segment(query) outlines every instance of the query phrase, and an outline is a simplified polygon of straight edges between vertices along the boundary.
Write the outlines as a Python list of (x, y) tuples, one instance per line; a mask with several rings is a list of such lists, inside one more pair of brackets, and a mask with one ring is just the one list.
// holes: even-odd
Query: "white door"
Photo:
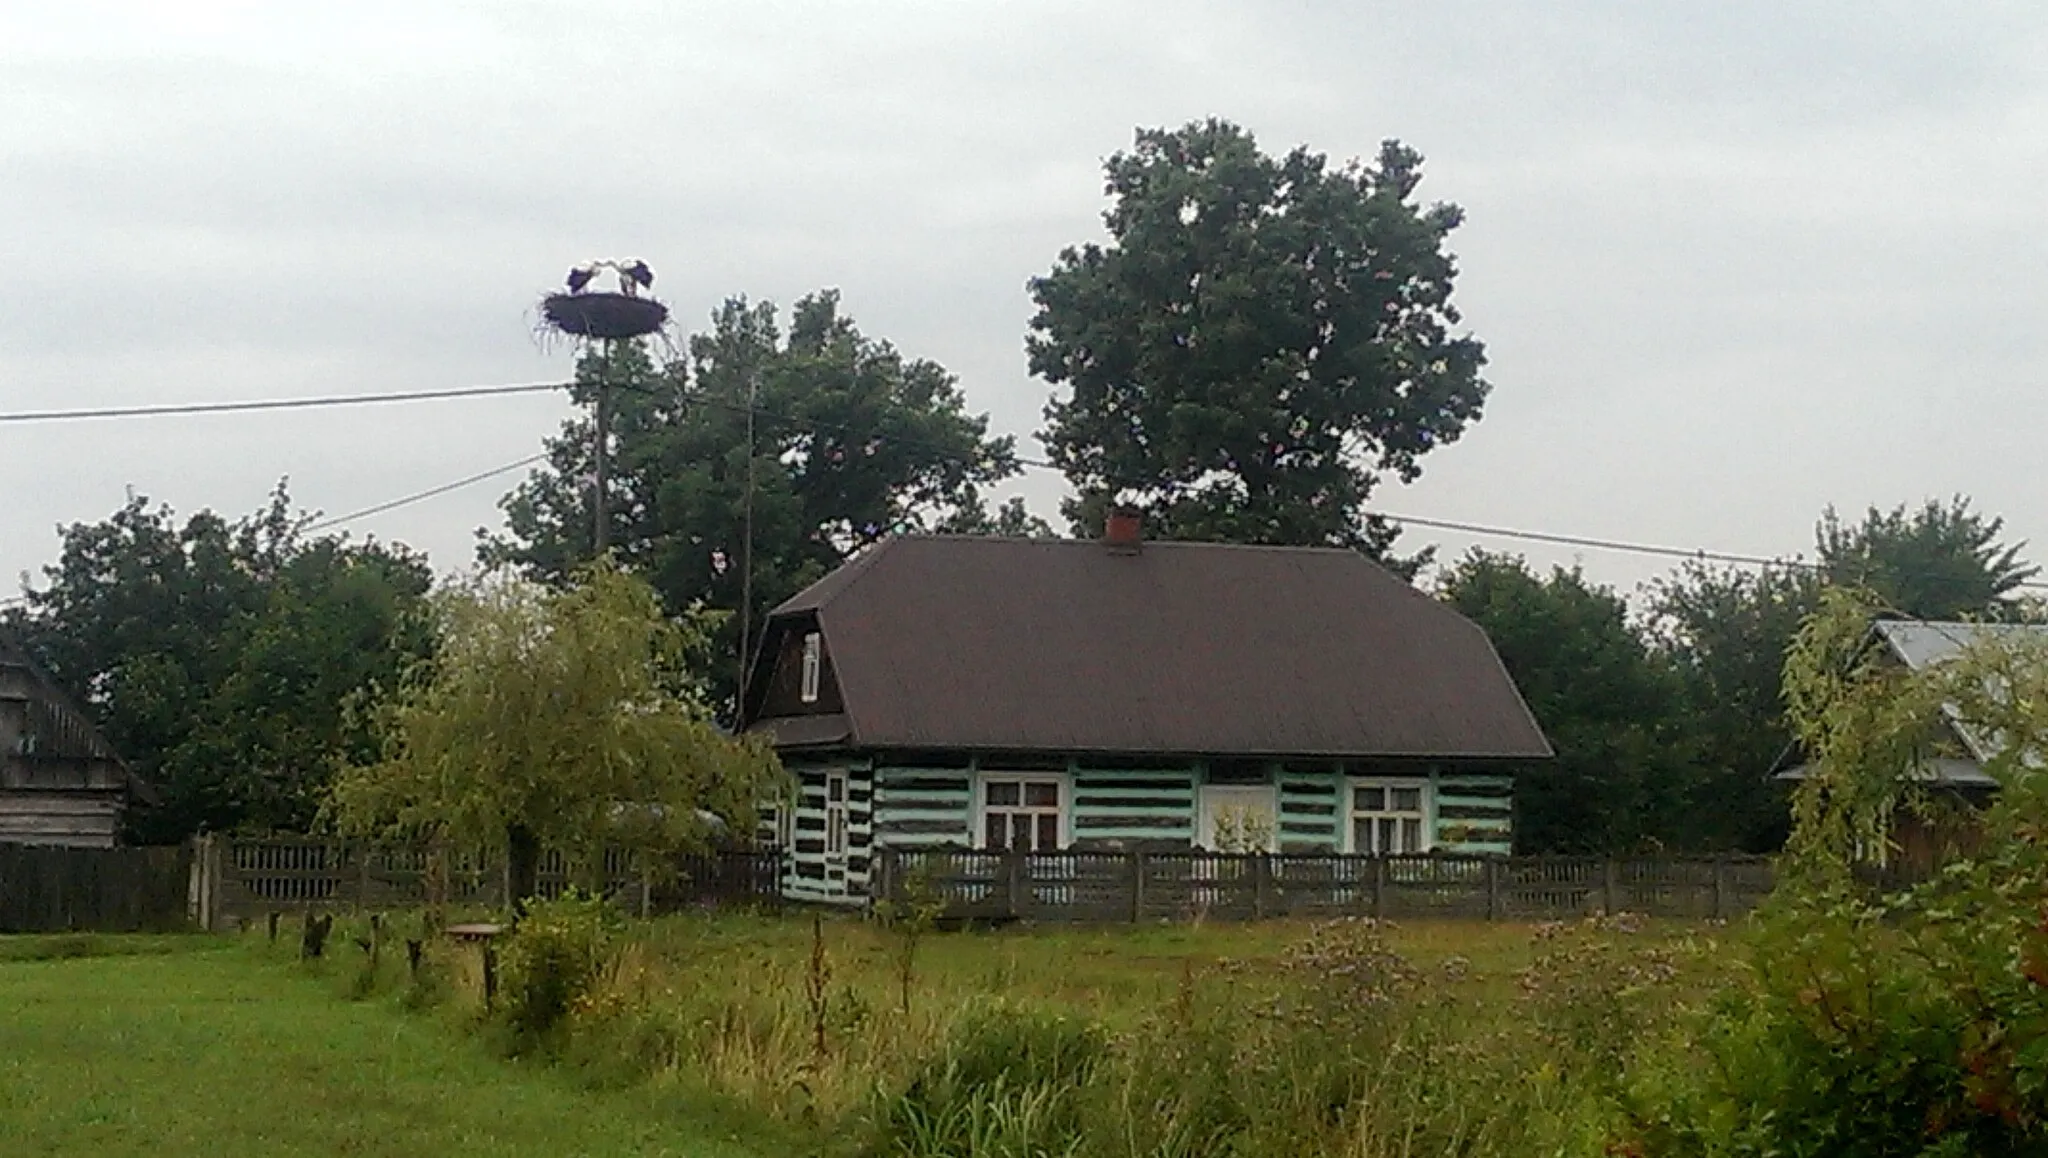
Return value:
[(1199, 790), (1199, 843), (1205, 850), (1229, 852), (1277, 852), (1279, 843), (1277, 789), (1269, 785), (1204, 785)]

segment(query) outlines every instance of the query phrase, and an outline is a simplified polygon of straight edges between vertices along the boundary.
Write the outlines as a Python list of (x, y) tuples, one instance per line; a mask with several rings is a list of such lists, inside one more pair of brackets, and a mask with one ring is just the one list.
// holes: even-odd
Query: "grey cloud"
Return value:
[[(2048, 16), (2025, 4), (1379, 3), (979, 4), (875, 3), (359, 5), (278, 15), (229, 5), (194, 31), (107, 16), (106, 37), (65, 15), (7, 15), (0, 43), (0, 251), (30, 274), (0, 282), (0, 408), (537, 381), (568, 370), (531, 343), (524, 311), (572, 260), (645, 255), (685, 329), (734, 292), (781, 301), (836, 285), (865, 329), (952, 368), (998, 428), (1028, 434), (1047, 395), (1024, 371), (1025, 280), (1099, 229), (1101, 157), (1128, 143), (1132, 127), (1220, 114), (1248, 124), (1275, 150), (1303, 142), (1343, 159), (1400, 135), (1430, 157), (1424, 196), (1463, 203), (1461, 305), (1493, 354), (1490, 415), (1386, 506), (1459, 518), (1763, 552), (1800, 548), (1823, 502), (1859, 507), (1966, 489), (2025, 534), (2048, 534), (2048, 475), (2027, 432), (2042, 426), (2038, 190), (2048, 174), (2048, 95), (2034, 69)], [(252, 509), (281, 472), (308, 502), (339, 512), (528, 454), (565, 411), (557, 399), (292, 419), (0, 429), (0, 573), (48, 559), (54, 522), (104, 516), (131, 481), (181, 508)], [(366, 522), (459, 566), (503, 487), (486, 486)], [(1594, 574), (1627, 584), (1663, 565), (1588, 555)], [(1049, 515), (1059, 484), (1039, 473), (1018, 484)]]

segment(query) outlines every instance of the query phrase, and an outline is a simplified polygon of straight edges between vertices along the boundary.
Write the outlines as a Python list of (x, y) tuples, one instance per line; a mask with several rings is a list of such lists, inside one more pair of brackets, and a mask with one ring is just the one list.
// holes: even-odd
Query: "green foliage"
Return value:
[[(1795, 796), (1796, 823), (1779, 887), (1757, 928), (1754, 989), (1729, 993), (1709, 1036), (1719, 1062), (1710, 1097), (1723, 1105), (1719, 1143), (1702, 1130), (1674, 1131), (1672, 1154), (2034, 1155), (2048, 1150), (2048, 843), (2048, 790), (2038, 764), (2048, 738), (2048, 645), (2020, 639), (1975, 643), (1953, 659), (1916, 672), (1889, 661), (1868, 636), (1875, 601), (1840, 590), (1828, 592), (1796, 640), (1786, 665), (1786, 705), (1811, 769)], [(1983, 767), (2001, 786), (1984, 816), (1981, 849), (1906, 891), (1883, 895), (1864, 885), (1858, 870), (1883, 856), (1893, 818), (1922, 795), (1921, 762), (1941, 753), (1949, 727), (1970, 728), (1998, 749)]]
[(948, 906), (943, 891), (934, 884), (927, 866), (921, 863), (905, 876), (898, 895), (877, 900), (872, 907), (876, 917), (897, 934), (896, 961), (900, 993), (900, 1012), (910, 1016), (916, 979), (917, 952), (926, 935), (935, 929), (938, 921)]
[(1790, 753), (1792, 737), (1782, 700), (1783, 661), (1801, 624), (1817, 607), (1823, 583), (1811, 569), (1783, 566), (1753, 570), (1694, 563), (1683, 565), (1674, 575), (1650, 585), (1648, 605), (1655, 644), (1675, 670), (1680, 683), (1695, 769), (1690, 826), (1700, 847), (1760, 853), (1780, 848), (1791, 824), (1786, 792), (1772, 777)]
[(1455, 205), (1415, 203), (1422, 157), (1396, 142), (1386, 142), (1372, 163), (1335, 167), (1305, 147), (1271, 158), (1237, 125), (1212, 119), (1175, 130), (1140, 130), (1133, 147), (1106, 162), (1109, 244), (1064, 249), (1052, 271), (1029, 284), (1037, 309), (1028, 343), (1031, 370), (1072, 394), (1048, 405), (1044, 441), (1078, 495), (1063, 508), (1077, 531), (1093, 532), (1115, 501), (1139, 505), (1160, 537), (1387, 549), (1397, 531), (1364, 509), (1383, 473), (1412, 482), (1425, 452), (1456, 439), (1479, 414), (1486, 392), (1481, 343), (1452, 333), (1461, 318), (1450, 300), (1456, 267), (1443, 242), (1463, 218)]
[(1617, 850), (1648, 843), (1691, 849), (1770, 852), (1782, 845), (1791, 825), (1786, 788), (1773, 779), (1797, 748), (1783, 693), (1785, 660), (1803, 623), (1818, 610), (1829, 587), (1869, 584), (1884, 614), (1934, 618), (2019, 619), (2035, 613), (2014, 596), (2033, 571), (2017, 562), (2017, 548), (1998, 543), (2002, 521), (1977, 515), (1958, 500), (1880, 512), (1850, 527), (1829, 510), (1817, 528), (1818, 567), (1790, 563), (1750, 570), (1691, 562), (1647, 587), (1643, 619), (1632, 619), (1616, 593), (1588, 584), (1575, 570), (1538, 578), (1518, 558), (1475, 552), (1448, 570), (1443, 586), (1452, 603), (1487, 629), (1559, 756), (1518, 778), (1518, 841), (1526, 851)]
[(2040, 568), (2020, 563), (2020, 547), (1999, 542), (2004, 520), (1975, 513), (1966, 497), (1957, 496), (1945, 504), (1930, 499), (1911, 513), (1904, 504), (1888, 512), (1871, 506), (1860, 524), (1845, 526), (1831, 506), (1816, 527), (1816, 543), (1823, 570), (1832, 584), (1870, 591), (1889, 614), (1918, 619), (1944, 620), (2012, 617), (2018, 610), (2015, 597), (2019, 586), (2040, 573)]
[(1524, 852), (1621, 852), (1649, 845), (1683, 846), (1697, 843), (1686, 795), (1690, 773), (1684, 704), (1676, 675), (1629, 620), (1625, 602), (1610, 589), (1591, 584), (1575, 569), (1538, 577), (1520, 558), (1473, 551), (1447, 571), (1441, 593), (1452, 606), (1484, 628), (1558, 756), (1517, 773), (1517, 847)]
[(556, 591), (513, 580), (481, 581), (439, 597), (441, 636), (438, 658), (381, 707), (375, 719), (385, 743), (378, 760), (345, 767), (329, 795), (330, 815), (343, 831), (358, 836), (486, 848), (513, 853), (515, 894), (530, 896), (534, 862), (542, 846), (560, 849), (587, 873), (609, 845), (657, 853), (701, 849), (722, 831), (751, 832), (755, 802), (780, 782), (780, 766), (763, 743), (725, 736), (713, 723), (687, 659), (705, 631), (701, 618), (670, 621), (649, 586), (605, 563), (579, 573), (571, 585)]
[(348, 704), (395, 685), (405, 670), (432, 650), (423, 603), (432, 578), (425, 560), (402, 546), (307, 534), (313, 516), (292, 511), (282, 483), (264, 510), (232, 523), (207, 510), (178, 523), (171, 510), (137, 495), (106, 521), (64, 527), (62, 555), (9, 623), (43, 664), (93, 713), (107, 739), (162, 796), (161, 805), (129, 812), (130, 838), (149, 843), (177, 841), (202, 828), (302, 829), (311, 821), (336, 759), (363, 751), (369, 737), (352, 725)]
[(1024, 1158), (1073, 1152), (1077, 1147), (1079, 1097), (1108, 1053), (1108, 1038), (1098, 1025), (1058, 1015), (996, 1003), (972, 1009), (957, 1025), (941, 1049), (924, 1063), (901, 1092), (885, 1102), (880, 1117), (887, 1152), (909, 1155), (998, 1154)]
[(512, 1029), (515, 1048), (523, 1050), (549, 1043), (575, 1008), (591, 996), (613, 959), (623, 918), (602, 898), (571, 889), (556, 899), (534, 901), (513, 930), (502, 950), (500, 995), (505, 1023)]
[[(1015, 503), (990, 512), (979, 488), (1017, 473), (1012, 438), (988, 436), (986, 416), (969, 414), (955, 378), (935, 361), (906, 357), (887, 342), (865, 336), (841, 311), (837, 291), (824, 291), (797, 302), (785, 340), (773, 304), (731, 299), (713, 315), (711, 331), (690, 338), (688, 361), (657, 367), (638, 344), (619, 344), (583, 356), (572, 396), (591, 403), (601, 382), (610, 385), (613, 419), (609, 541), (621, 563), (653, 584), (672, 613), (696, 606), (737, 612), (741, 604), (749, 463), (749, 408), (752, 419), (752, 616), (757, 627), (768, 610), (835, 567), (857, 549), (891, 532), (941, 530), (1029, 533), (1044, 527)], [(548, 442), (549, 464), (504, 499), (509, 535), (486, 541), (481, 558), (551, 583), (561, 582), (592, 555), (591, 423), (578, 417)], [(715, 627), (715, 655), (736, 656), (739, 626), (735, 615)], [(729, 659), (709, 670), (719, 703), (731, 696), (736, 667)]]

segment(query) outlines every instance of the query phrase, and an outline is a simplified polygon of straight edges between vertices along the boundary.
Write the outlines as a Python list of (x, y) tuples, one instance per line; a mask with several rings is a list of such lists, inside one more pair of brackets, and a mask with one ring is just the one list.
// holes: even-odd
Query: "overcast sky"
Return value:
[[(574, 260), (642, 255), (686, 329), (730, 294), (781, 302), (834, 286), (863, 330), (958, 373), (973, 407), (1030, 442), (1049, 388), (1025, 371), (1026, 285), (1066, 245), (1101, 237), (1101, 161), (1145, 127), (1220, 115), (1249, 127), (1270, 152), (1303, 143), (1343, 160), (1398, 136), (1428, 158), (1422, 196), (1461, 203), (1459, 306), (1488, 349), (1493, 393), (1482, 422), (1377, 501), (1392, 512), (1761, 555), (1809, 550), (1817, 513), (1966, 493), (2048, 561), (2047, 327), (2048, 7), (2037, 3), (1449, 2), (1428, 3), (680, 3), (55, 3), (0, 0), (0, 411), (390, 391), (561, 379), (571, 360), (532, 341), (530, 305)], [(568, 410), (557, 395), (274, 414), (0, 426), (0, 594), (56, 556), (58, 524), (106, 517), (132, 488), (179, 510), (252, 511), (282, 475), (301, 504), (339, 515), (532, 455)], [(495, 525), (507, 477), (351, 525), (426, 549), (442, 569), (469, 565), (475, 528)], [(1629, 588), (1668, 563), (1486, 540)], [(1038, 512), (1054, 517), (1061, 481), (1040, 471), (1020, 486)], [(1475, 538), (1417, 529), (1401, 544), (1462, 552)]]

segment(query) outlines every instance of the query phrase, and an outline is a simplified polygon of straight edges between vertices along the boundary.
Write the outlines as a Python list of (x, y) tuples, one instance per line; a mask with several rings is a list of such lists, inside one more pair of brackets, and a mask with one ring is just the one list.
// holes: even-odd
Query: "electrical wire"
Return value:
[[(0, 424), (279, 411), (527, 394), (569, 389), (574, 383), (549, 382), (310, 397), (0, 413)], [(1401, 524), (1492, 537), (1613, 552), (1749, 566), (1775, 566), (1819, 570), (1820, 563), (1700, 548), (1692, 549), (1630, 541), (1465, 522), (1372, 510), (1370, 514)], [(543, 453), (392, 500), (311, 524), (308, 531), (322, 530), (421, 502), (545, 460)], [(705, 405), (814, 430), (853, 431), (856, 426), (777, 413), (745, 403), (678, 391), (677, 401), (686, 405)], [(1013, 455), (1008, 460), (1026, 469), (1057, 470), (1061, 467), (1050, 460)], [(954, 448), (893, 435), (889, 441), (956, 454)], [(2025, 582), (2016, 586), (2048, 591), (2048, 582)]]
[[(1676, 559), (1759, 567), (1778, 567), (1815, 571), (1825, 570), (1822, 564), (1796, 558), (1773, 557), (1703, 548), (1686, 548), (1565, 533), (1527, 530), (1370, 509), (1367, 514), (1400, 524), (1515, 540)], [(853, 425), (808, 419), (752, 408), (744, 404), (706, 396), (680, 393), (678, 400), (686, 404), (708, 405), (738, 413), (747, 413), (804, 428), (852, 431)], [(1014, 455), (1009, 460), (1027, 469), (1060, 470), (1059, 464), (1047, 460)], [(890, 441), (952, 454), (953, 448), (919, 440), (892, 437)], [(2024, 581), (2015, 586), (2048, 591), (2048, 582)]]
[(536, 454), (472, 475), (342, 515), (314, 522), (304, 529), (309, 533), (330, 529), (354, 521), (428, 500), (546, 460), (547, 454)]
[(290, 410), (522, 394), (564, 390), (572, 384), (559, 382), (465, 387), (430, 390), (258, 400), (168, 404), (45, 411), (0, 413), (0, 424), (11, 424), (99, 419), (113, 419)]

